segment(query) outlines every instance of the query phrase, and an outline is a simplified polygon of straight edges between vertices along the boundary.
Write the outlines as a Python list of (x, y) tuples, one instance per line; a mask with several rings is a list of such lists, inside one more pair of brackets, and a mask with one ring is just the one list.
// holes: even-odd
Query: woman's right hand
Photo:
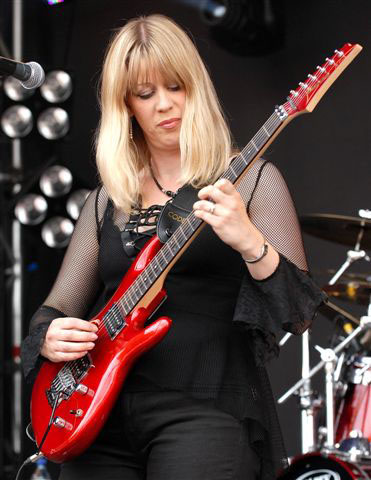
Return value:
[(82, 357), (95, 346), (94, 342), (98, 337), (96, 333), (99, 329), (95, 323), (71, 317), (53, 319), (47, 331), (44, 342), (41, 349), (41, 355), (53, 362), (70, 361), (78, 359)]

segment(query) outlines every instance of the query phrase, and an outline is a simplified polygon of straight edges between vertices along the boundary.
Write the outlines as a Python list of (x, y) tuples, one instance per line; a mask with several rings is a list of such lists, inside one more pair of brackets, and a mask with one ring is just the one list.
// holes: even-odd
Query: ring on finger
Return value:
[(213, 203), (212, 202), (209, 208), (209, 213), (213, 215), (214, 213), (214, 212), (216, 205)]

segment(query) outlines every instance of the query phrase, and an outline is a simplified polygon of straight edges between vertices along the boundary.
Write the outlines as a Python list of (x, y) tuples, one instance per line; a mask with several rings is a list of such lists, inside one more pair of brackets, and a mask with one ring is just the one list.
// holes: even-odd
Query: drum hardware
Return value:
[[(362, 216), (365, 210), (359, 210), (361, 218), (349, 217), (339, 215), (323, 214), (305, 215), (300, 218), (303, 230), (310, 234), (329, 240), (333, 240), (346, 245), (355, 245), (353, 250), (347, 251), (347, 259), (330, 280), (328, 285), (333, 285), (348, 268), (354, 262), (361, 259), (371, 261), (365, 251), (360, 249), (361, 244), (366, 248), (371, 247), (371, 220)], [(309, 354), (309, 335), (306, 331), (302, 338), (302, 349), (303, 353), (302, 368), (302, 380), (298, 382), (277, 401), (281, 404), (294, 393), (298, 394), (300, 398), (302, 426), (302, 452), (306, 453), (314, 450), (316, 444), (314, 434), (314, 424), (315, 420), (312, 407), (307, 404), (311, 394), (311, 386), (310, 377), (327, 364), (323, 360), (310, 371)], [(335, 354), (339, 352), (363, 330), (368, 330), (366, 324), (357, 328), (352, 332), (333, 350)], [(333, 414), (334, 384), (333, 371), (327, 374), (332, 377), (332, 384), (330, 388), (330, 382), (326, 382), (326, 388), (332, 391), (332, 416), (330, 402), (326, 398), (328, 425)], [(327, 437), (327, 443), (333, 445), (333, 425), (328, 428)], [(288, 332), (278, 344), (281, 348), (291, 336)], [(327, 371), (335, 367), (328, 362)], [(353, 323), (360, 324), (357, 319), (352, 318)]]
[(371, 327), (371, 316), (363, 316), (360, 320), (360, 325), (333, 349), (324, 349), (318, 348), (321, 352), (321, 361), (308, 372), (307, 376), (301, 379), (282, 396), (278, 399), (278, 403), (281, 404), (285, 402), (291, 395), (300, 393), (300, 390), (310, 378), (324, 367), (326, 367), (326, 419), (327, 435), (326, 442), (327, 448), (334, 448), (334, 381), (333, 374), (335, 370), (334, 364), (338, 353), (344, 350), (347, 345), (362, 332)]
[(370, 300), (371, 290), (371, 282), (362, 281), (364, 282), (356, 281), (350, 281), (346, 283), (337, 283), (333, 285), (326, 285), (322, 288), (328, 296), (337, 298), (341, 300), (356, 302), (356, 303), (364, 305), (368, 305)]
[(367, 219), (371, 219), (371, 210), (367, 209), (360, 209), (359, 212), (358, 211), (360, 217)]
[(371, 466), (367, 459), (364, 462), (355, 464), (348, 461), (348, 455), (343, 456), (340, 454), (336, 456), (326, 452), (322, 453), (317, 452), (298, 456), (291, 463), (289, 469), (279, 476), (279, 480), (370, 480), (371, 476)]
[(363, 432), (359, 430), (352, 430), (349, 435), (349, 437), (341, 441), (338, 445), (338, 449), (343, 452), (348, 452), (350, 461), (355, 462), (359, 461), (360, 458), (369, 457), (371, 458), (371, 454), (370, 443), (368, 439), (363, 436)]
[[(362, 333), (364, 338), (371, 335), (371, 293), (370, 277), (362, 274), (344, 273), (355, 261), (363, 259), (369, 262), (370, 258), (362, 248), (371, 248), (371, 210), (359, 210), (360, 218), (319, 214), (301, 217), (303, 230), (313, 235), (347, 245), (354, 245), (353, 249), (348, 250), (346, 260), (334, 274), (328, 284), (328, 295), (355, 301), (361, 304), (369, 303), (368, 312), (360, 320), (331, 302), (321, 309), (323, 314), (332, 320), (340, 315), (352, 322), (343, 326), (343, 332), (348, 335), (333, 348), (316, 347), (321, 355), (321, 361), (311, 369), (309, 363), (309, 334), (303, 338), (303, 355), (302, 378), (277, 401), (281, 404), (294, 394), (299, 395), (302, 412), (302, 450), (305, 455), (294, 459), (292, 466), (281, 478), (285, 480), (336, 480), (371, 479), (371, 459), (369, 438), (365, 438), (363, 430), (354, 429), (347, 433), (347, 438), (338, 438), (338, 432), (335, 428), (335, 399), (349, 403), (348, 397), (353, 393), (348, 381), (341, 378), (342, 369), (347, 364), (344, 349)], [(314, 429), (316, 411), (321, 404), (318, 397), (314, 397), (311, 387), (311, 377), (324, 367), (326, 374), (326, 427), (322, 426), (317, 429), (317, 444)], [(364, 382), (368, 381), (369, 369), (363, 366), (353, 373)], [(335, 284), (343, 274), (351, 281), (339, 286)], [(318, 446), (319, 436), (323, 442), (320, 452), (313, 452)], [(291, 335), (287, 334), (281, 339), (280, 346), (284, 345)], [(357, 326), (354, 330), (352, 324)], [(305, 437), (310, 440), (305, 442)]]

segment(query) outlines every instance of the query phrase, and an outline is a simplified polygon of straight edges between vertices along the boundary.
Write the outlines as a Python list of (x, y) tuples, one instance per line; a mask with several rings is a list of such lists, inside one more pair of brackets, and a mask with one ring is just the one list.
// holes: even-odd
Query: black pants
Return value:
[(197, 400), (176, 392), (146, 393), (127, 393), (119, 399), (106, 425), (93, 445), (79, 457), (62, 465), (59, 480), (254, 480), (259, 478), (260, 460), (253, 450), (249, 446), (247, 430), (244, 425), (229, 414), (215, 408), (209, 400)]

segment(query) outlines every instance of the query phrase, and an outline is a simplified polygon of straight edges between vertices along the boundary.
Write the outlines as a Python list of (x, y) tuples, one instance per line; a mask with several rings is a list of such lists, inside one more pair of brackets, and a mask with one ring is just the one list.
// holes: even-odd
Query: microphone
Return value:
[(3, 74), (15, 77), (16, 78), (21, 81), (22, 86), (27, 89), (33, 89), (38, 87), (42, 85), (45, 78), (45, 74), (43, 69), (37, 62), (32, 62), (24, 63), (12, 60), (0, 56), (0, 74)]

